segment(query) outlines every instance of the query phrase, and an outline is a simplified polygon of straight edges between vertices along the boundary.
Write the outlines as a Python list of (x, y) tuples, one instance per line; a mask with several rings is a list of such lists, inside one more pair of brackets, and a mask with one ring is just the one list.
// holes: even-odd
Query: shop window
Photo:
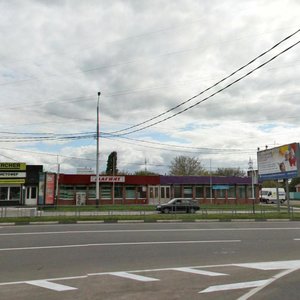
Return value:
[(138, 198), (140, 199), (147, 198), (147, 187), (145, 186), (138, 186)]
[(252, 186), (248, 185), (247, 188), (247, 198), (250, 199), (255, 198), (255, 191), (253, 187), (254, 196), (253, 194), (252, 191)]
[(174, 198), (181, 198), (182, 197), (181, 190), (181, 186), (174, 186)]
[(19, 187), (10, 187), (9, 200), (20, 200), (21, 196), (21, 188)]
[(111, 199), (111, 190), (112, 190), (110, 186), (101, 186), (101, 193), (100, 195), (101, 199)]
[(183, 189), (184, 198), (193, 198), (193, 189), (190, 185), (189, 187), (185, 186)]
[(165, 187), (161, 187), (160, 191), (161, 189), (161, 198), (165, 198)]
[(170, 187), (166, 187), (166, 198), (169, 199), (170, 197)]
[(88, 188), (88, 198), (91, 199), (96, 199), (96, 185), (90, 185)]
[(0, 200), (8, 200), (8, 187), (0, 187)]
[(202, 186), (196, 186), (195, 189), (196, 194), (196, 198), (204, 198), (204, 187)]
[(221, 189), (219, 190), (218, 191), (218, 198), (226, 198), (226, 189)]
[(60, 185), (60, 190), (59, 195), (60, 193), (60, 198), (66, 200), (73, 200), (75, 195), (74, 191), (74, 187), (73, 186), (69, 186), (63, 185), (61, 187)]
[(19, 201), (21, 198), (21, 189), (18, 185), (18, 187), (0, 187), (0, 201), (7, 200), (15, 200)]
[(115, 185), (114, 190), (114, 196), (115, 198), (119, 198), (122, 199), (123, 197), (123, 186), (121, 185)]
[(245, 198), (246, 198), (246, 191), (245, 186), (240, 186), (238, 187), (239, 193), (239, 198), (242, 198), (240, 199)]
[(234, 185), (230, 185), (228, 191), (228, 198), (236, 198), (236, 189)]
[(205, 194), (207, 199), (213, 198), (213, 191), (211, 187), (210, 186), (206, 186), (205, 189)]
[(135, 187), (128, 187), (127, 185), (126, 190), (126, 199), (135, 199), (136, 197), (136, 193), (135, 195), (136, 190)]

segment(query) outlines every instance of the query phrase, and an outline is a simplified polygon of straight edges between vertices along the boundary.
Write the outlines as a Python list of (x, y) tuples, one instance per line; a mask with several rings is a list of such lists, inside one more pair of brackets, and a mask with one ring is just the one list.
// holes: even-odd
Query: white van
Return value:
[[(260, 196), (260, 200), (261, 202), (272, 203), (277, 203), (277, 197), (276, 188), (262, 188), (261, 191)], [(279, 197), (280, 203), (283, 203), (286, 199), (286, 194), (284, 188), (278, 188)]]

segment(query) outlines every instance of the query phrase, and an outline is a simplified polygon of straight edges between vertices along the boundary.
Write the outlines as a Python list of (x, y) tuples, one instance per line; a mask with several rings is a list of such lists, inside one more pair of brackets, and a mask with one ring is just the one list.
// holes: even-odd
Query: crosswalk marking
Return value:
[(195, 269), (191, 268), (187, 268), (181, 267), (183, 268), (174, 268), (173, 270), (185, 272), (195, 274), (210, 276), (226, 276), (227, 274), (215, 272), (208, 271)]
[(113, 272), (109, 274), (112, 275), (121, 277), (135, 280), (145, 282), (155, 281), (159, 281), (160, 280), (155, 278), (143, 276), (129, 273), (127, 272)]
[(34, 280), (32, 281), (28, 281), (25, 283), (32, 285), (44, 288), (49, 289), (56, 291), (65, 291), (76, 290), (77, 288), (72, 287), (64, 285), (51, 282), (50, 282), (46, 280)]
[(269, 279), (267, 280), (251, 281), (247, 282), (235, 283), (231, 284), (219, 285), (212, 286), (204, 290), (199, 292), (200, 293), (207, 293), (221, 291), (239, 289), (250, 288), (255, 287), (262, 286), (268, 283), (270, 281)]

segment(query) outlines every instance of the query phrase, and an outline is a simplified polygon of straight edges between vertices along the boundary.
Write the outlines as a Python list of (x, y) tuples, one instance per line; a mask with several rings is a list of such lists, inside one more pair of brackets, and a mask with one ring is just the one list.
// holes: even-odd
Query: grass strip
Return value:
[(91, 216), (59, 216), (25, 217), (9, 217), (0, 219), (0, 223), (14, 223), (18, 224), (23, 225), (36, 222), (53, 222), (58, 221), (59, 223), (68, 224), (76, 223), (78, 221), (93, 221), (116, 222), (120, 220), (142, 220), (145, 222), (156, 222), (162, 220), (175, 220), (182, 221), (193, 222), (197, 220), (211, 220), (216, 219), (222, 221), (226, 221), (240, 219), (240, 220), (247, 219), (251, 219), (261, 221), (261, 220), (272, 219), (280, 220), (281, 219), (288, 219), (300, 221), (300, 213), (294, 213), (289, 215), (287, 212), (278, 213), (276, 212), (264, 214), (258, 213), (254, 214), (250, 213), (219, 214), (209, 213), (211, 214), (164, 214), (142, 215), (113, 215)]

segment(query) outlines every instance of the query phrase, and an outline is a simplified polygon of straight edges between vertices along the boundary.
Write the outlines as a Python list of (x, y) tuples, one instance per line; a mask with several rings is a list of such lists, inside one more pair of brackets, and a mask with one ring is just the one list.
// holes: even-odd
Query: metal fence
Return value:
[[(67, 207), (61, 207), (53, 208), (38, 206), (40, 207), (0, 207), (0, 218), (10, 218), (27, 217), (31, 218), (48, 217), (82, 217), (105, 216), (150, 216), (158, 213), (155, 209), (151, 210), (142, 208), (139, 210), (129, 210), (104, 209), (100, 206), (96, 208), (95, 206), (87, 207), (86, 205), (84, 208), (79, 206)], [(287, 207), (282, 207), (278, 210), (269, 208), (262, 207), (253, 209), (252, 207), (248, 209), (222, 208), (202, 208), (195, 214), (200, 217), (207, 217), (210, 215), (224, 215), (236, 217), (238, 215), (251, 215), (258, 218), (267, 218), (269, 214), (287, 215), (292, 218), (296, 215), (300, 215), (300, 208), (296, 208), (291, 206), (289, 211)], [(172, 211), (171, 213), (176, 218), (184, 213), (176, 211)]]

